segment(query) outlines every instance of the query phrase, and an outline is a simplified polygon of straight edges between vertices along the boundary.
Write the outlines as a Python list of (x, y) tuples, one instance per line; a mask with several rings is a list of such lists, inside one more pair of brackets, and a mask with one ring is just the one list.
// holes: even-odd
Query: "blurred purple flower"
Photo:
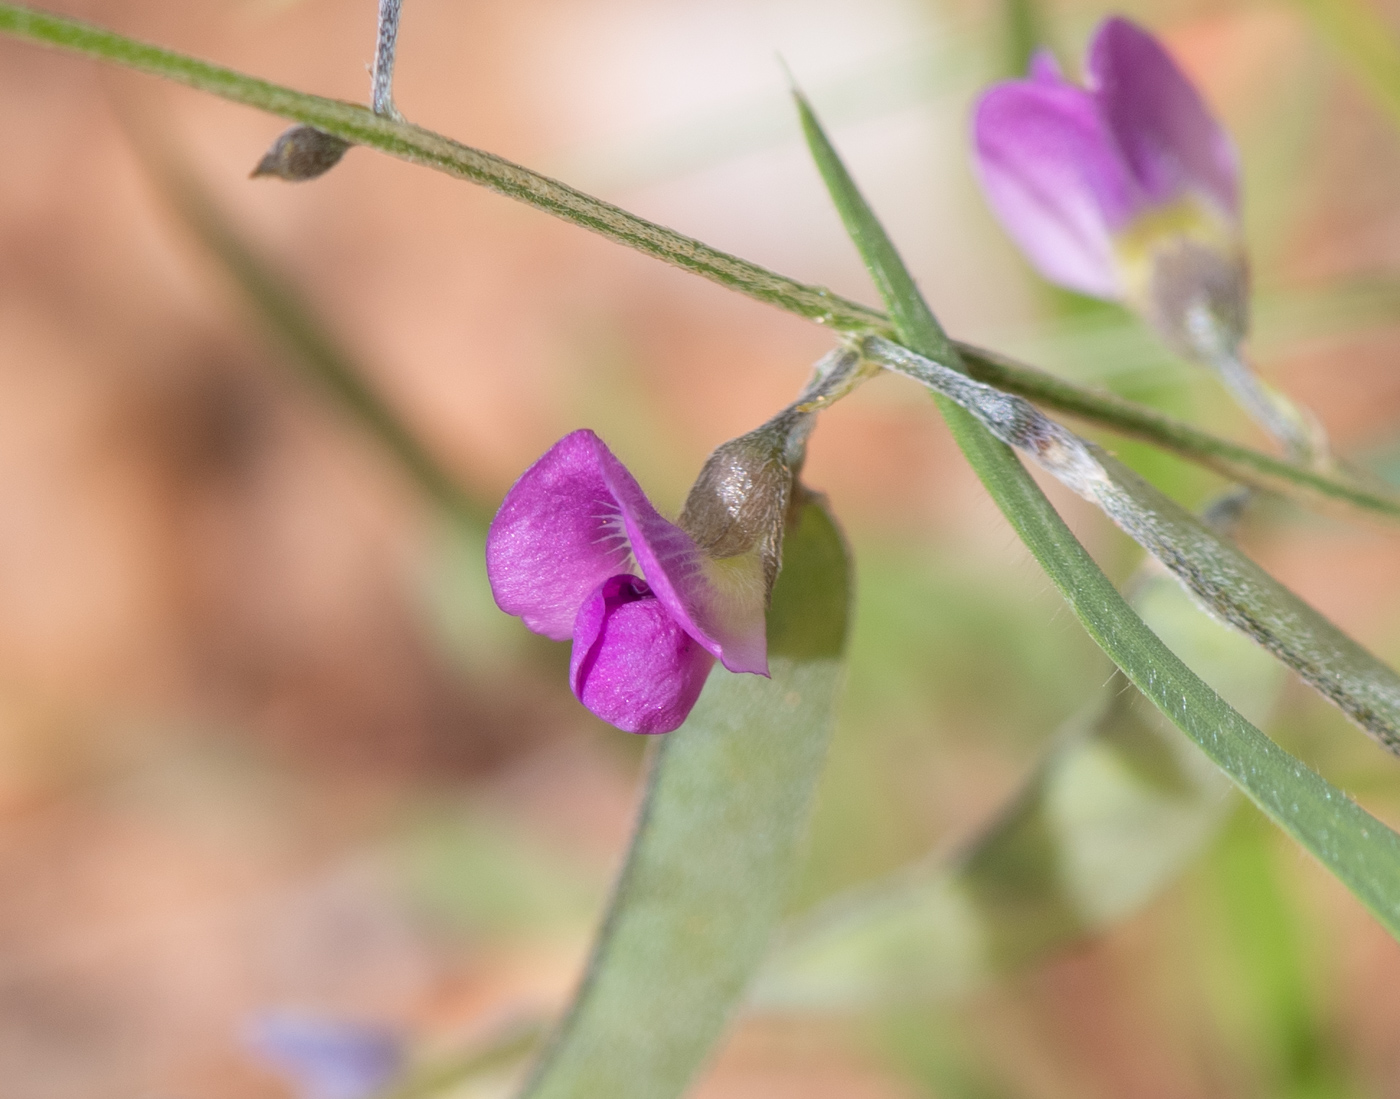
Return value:
[(1239, 225), (1238, 165), (1233, 145), (1184, 75), (1154, 37), (1127, 20), (1114, 17), (1101, 24), (1088, 47), (1084, 89), (1064, 79), (1051, 55), (1043, 52), (1034, 59), (1029, 78), (996, 84), (983, 95), (974, 115), (974, 139), (977, 164), (988, 200), (1012, 237), (1047, 278), (1072, 289), (1102, 298), (1123, 299), (1146, 314), (1174, 347), (1198, 358), (1212, 358), (1223, 345), (1237, 344), (1247, 325), (1247, 278)]
[(664, 733), (679, 727), (694, 705), (716, 658), (732, 671), (767, 674), (764, 593), (726, 583), (725, 568), (699, 549), (690, 535), (658, 514), (630, 473), (593, 432), (581, 429), (563, 438), (521, 476), (507, 494), (490, 528), (486, 550), (488, 574), (496, 601), (505, 612), (521, 617), (529, 629), (555, 640), (573, 639), (570, 678), (574, 693), (589, 710), (623, 730), (640, 733)]
[(401, 1035), (384, 1027), (279, 1012), (257, 1018), (247, 1030), (247, 1044), (254, 1054), (293, 1082), (299, 1099), (368, 1099), (389, 1085), (402, 1072), (406, 1058), (405, 1044)]

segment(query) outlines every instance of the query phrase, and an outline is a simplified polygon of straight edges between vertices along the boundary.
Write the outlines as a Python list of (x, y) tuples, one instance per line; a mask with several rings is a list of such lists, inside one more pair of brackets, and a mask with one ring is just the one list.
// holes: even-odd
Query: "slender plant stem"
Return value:
[(378, 1095), (376, 1099), (426, 1099), (458, 1087), (475, 1077), (511, 1066), (533, 1052), (546, 1032), (545, 1021), (531, 1019), (514, 1024), (454, 1056), (430, 1063), (414, 1072), (403, 1082)]
[(976, 380), (1026, 398), (1046, 408), (1090, 421), (1123, 435), (1145, 441), (1211, 469), (1228, 478), (1256, 487), (1340, 501), (1368, 510), (1400, 519), (1400, 495), (1380, 486), (1358, 483), (1222, 439), (1150, 408), (1105, 392), (1089, 389), (992, 352), (963, 343), (956, 344), (968, 374)]
[[(1396, 886), (1400, 855), (1400, 836), (1261, 733), (1195, 675), (1142, 621), (1081, 545), (1012, 452), (976, 416), (939, 391), (933, 396), (961, 449), (1002, 512), (1097, 643), (1148, 699), (1204, 751), (1266, 814), (1328, 866), (1396, 937), (1400, 937), (1400, 905)], [(887, 302), (903, 340), (896, 354), (926, 359), (965, 398), (977, 384), (936, 359), (950, 352), (949, 341), (921, 296), (914, 281), (804, 99), (795, 93), (809, 147), (848, 231)], [(1052, 458), (1062, 446), (1073, 467), (1070, 479), (1085, 485), (1109, 468), (1065, 430), (1011, 397), (989, 390), (988, 421), (1006, 429), (1009, 438), (1023, 426), (1032, 429), (1026, 441), (1041, 458)], [(1136, 478), (1120, 466), (1114, 480), (1125, 487)]]
[[(336, 136), (483, 186), (760, 301), (847, 333), (893, 335), (886, 315), (817, 286), (801, 283), (709, 246), (494, 155), (354, 104), (306, 94), (70, 19), (0, 1), (0, 32), (114, 63), (183, 84), (311, 126)], [(1400, 516), (1400, 495), (1312, 470), (1209, 435), (1144, 407), (1072, 383), (965, 344), (952, 343), (973, 378), (1172, 451), (1234, 479), (1273, 490), (1302, 491), (1396, 518)]]
[(844, 331), (885, 330), (882, 314), (818, 287), (798, 283), (750, 262), (722, 252), (496, 156), (407, 123), (376, 115), (365, 107), (299, 92), (77, 21), (0, 2), (0, 32), (99, 58), (208, 92), (313, 127), (324, 132), (481, 185), (600, 234), (622, 244), (708, 278), (755, 299)]
[(393, 102), (393, 82), (396, 48), (402, 0), (379, 0), (377, 41), (372, 77), (372, 90), (371, 107), (375, 114), (397, 120), (403, 119)]

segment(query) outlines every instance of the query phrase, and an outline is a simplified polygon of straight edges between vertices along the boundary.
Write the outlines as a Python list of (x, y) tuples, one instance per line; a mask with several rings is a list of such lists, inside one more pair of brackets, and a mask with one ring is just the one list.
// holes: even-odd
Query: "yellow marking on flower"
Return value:
[(1242, 259), (1242, 244), (1237, 226), (1211, 205), (1195, 196), (1188, 195), (1172, 203), (1157, 207), (1143, 214), (1114, 237), (1114, 248), (1124, 297), (1134, 306), (1141, 307), (1150, 303), (1156, 261), (1165, 252), (1190, 244), (1209, 249), (1231, 260)]

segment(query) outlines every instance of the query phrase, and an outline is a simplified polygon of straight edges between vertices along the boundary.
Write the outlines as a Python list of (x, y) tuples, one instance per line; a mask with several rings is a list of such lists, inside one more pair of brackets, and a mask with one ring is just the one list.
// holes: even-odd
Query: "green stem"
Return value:
[[(1366, 905), (1394, 937), (1400, 938), (1400, 836), (1266, 737), (1198, 678), (1142, 621), (1086, 551), (1012, 452), (966, 409), (937, 391), (934, 397), (957, 442), (993, 499), (1092, 637), (1146, 698), (1195, 742), (1271, 819), (1320, 859)], [(795, 94), (809, 148), (848, 231), (891, 310), (904, 345), (930, 360), (951, 356), (945, 370), (954, 374), (962, 364), (896, 251), (802, 96)], [(1074, 437), (1049, 422), (1039, 438), (1043, 455), (1052, 453)], [(1016, 409), (1006, 408), (997, 413), (1017, 420)], [(1092, 479), (1096, 472), (1085, 467), (1082, 474)]]
[(880, 313), (817, 287), (801, 284), (746, 261), (719, 251), (510, 162), (413, 125), (377, 115), (365, 107), (299, 92), (77, 21), (0, 2), (0, 32), (95, 57), (164, 78), (299, 122), (336, 136), (484, 186), (762, 301), (842, 330), (865, 331), (883, 327)]
[[(711, 247), (496, 156), (346, 102), (309, 95), (74, 20), (0, 2), (0, 32), (86, 55), (170, 80), (299, 122), (350, 141), (481, 185), (765, 303), (844, 332), (894, 335), (886, 315), (817, 286), (804, 284)], [(972, 377), (1160, 447), (1248, 484), (1324, 496), (1391, 517), (1400, 517), (1400, 496), (1315, 471), (1209, 435), (1146, 408), (1074, 384), (967, 345), (954, 343)]]
[(1020, 395), (1046, 408), (1097, 423), (1117, 433), (1147, 442), (1215, 471), (1232, 480), (1267, 489), (1333, 499), (1386, 515), (1400, 518), (1400, 496), (1381, 487), (1356, 483), (1222, 439), (1147, 407), (1107, 393), (1091, 390), (989, 351), (957, 343), (968, 376), (1009, 393)]
[(459, 1087), (474, 1077), (498, 1071), (522, 1060), (535, 1050), (546, 1031), (544, 1021), (530, 1020), (516, 1024), (454, 1056), (433, 1062), (411, 1073), (405, 1081), (380, 1094), (376, 1099), (426, 1099)]

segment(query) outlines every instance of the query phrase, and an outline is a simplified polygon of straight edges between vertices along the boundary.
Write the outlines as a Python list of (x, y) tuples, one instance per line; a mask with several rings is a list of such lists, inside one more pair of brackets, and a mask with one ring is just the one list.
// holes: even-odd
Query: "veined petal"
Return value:
[(717, 588), (711, 575), (710, 562), (687, 533), (658, 514), (628, 470), (600, 442), (602, 474), (619, 506), (632, 552), (652, 592), (680, 626), (731, 671), (767, 674), (764, 591), (760, 588), (751, 607), (738, 608), (732, 592)]
[(1120, 291), (1112, 235), (1142, 212), (1144, 196), (1135, 184), (1106, 127), (1091, 94), (1049, 74), (1042, 65), (1034, 79), (1000, 83), (986, 92), (978, 105), (973, 125), (976, 157), (987, 198), (1007, 230), (1041, 272), (1057, 283), (1094, 296), (1116, 298)]
[(1238, 160), (1232, 141), (1210, 113), (1198, 93), (1156, 39), (1130, 21), (1119, 17), (1107, 19), (1093, 36), (1086, 62), (1086, 75), (1105, 122), (1137, 182), (1155, 203), (1171, 201), (1189, 190), (1203, 195), (1230, 217), (1238, 217)]
[(577, 698), (593, 713), (623, 730), (636, 733), (666, 733), (681, 725), (697, 700), (715, 659), (680, 625), (640, 578), (627, 573), (608, 578), (585, 599), (576, 619), (569, 681)]
[(507, 613), (520, 616), (531, 630), (556, 640), (570, 639), (581, 604), (608, 577), (626, 570), (631, 553), (618, 502), (603, 472), (604, 458), (617, 462), (594, 432), (582, 429), (564, 437), (523, 474), (507, 494), (489, 529), (486, 550), (488, 576), (496, 602)]

